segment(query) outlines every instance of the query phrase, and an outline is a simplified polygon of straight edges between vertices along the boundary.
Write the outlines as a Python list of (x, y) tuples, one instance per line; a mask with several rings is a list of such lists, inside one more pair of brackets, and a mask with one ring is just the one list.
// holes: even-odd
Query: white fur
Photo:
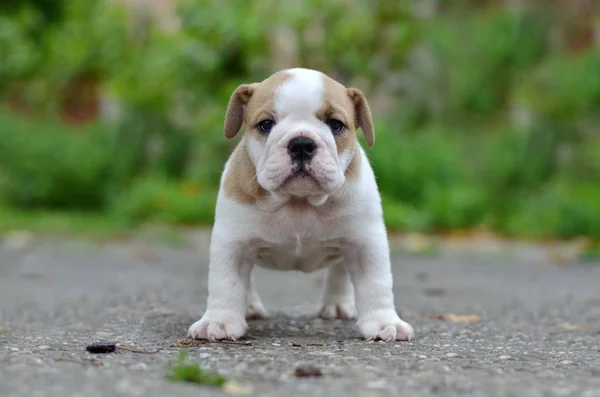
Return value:
[(324, 87), (323, 74), (317, 71), (308, 69), (297, 68), (286, 71), (292, 77), (279, 87), (275, 95), (275, 102), (274, 109), (276, 114), (281, 117), (293, 116), (310, 118), (314, 117), (316, 110), (320, 107), (324, 93)]
[[(207, 309), (202, 318), (190, 327), (188, 333), (191, 338), (215, 340), (241, 338), (247, 331), (246, 316), (263, 317), (267, 315), (250, 276), (253, 265), (279, 270), (294, 270), (309, 272), (330, 267), (320, 314), (324, 318), (358, 318), (357, 324), (365, 339), (410, 340), (414, 335), (412, 327), (397, 316), (394, 303), (388, 240), (382, 214), (381, 201), (372, 169), (362, 148), (357, 151), (362, 158), (359, 179), (355, 182), (345, 179), (344, 171), (352, 156), (337, 156), (335, 141), (326, 125), (313, 116), (323, 97), (322, 73), (303, 69), (293, 69), (291, 79), (277, 90), (275, 103), (277, 123), (265, 143), (253, 142), (248, 147), (257, 170), (259, 183), (273, 194), (253, 205), (241, 204), (219, 191), (210, 249), (209, 285)], [(319, 149), (314, 167), (320, 186), (308, 187), (299, 194), (310, 199), (315, 208), (300, 211), (288, 205), (291, 196), (298, 195), (299, 191), (281, 189), (277, 182), (279, 173), (289, 173), (289, 160), (280, 147), (299, 133), (317, 140)], [(319, 179), (320, 173), (329, 173), (331, 180)], [(223, 173), (222, 182), (229, 169), (229, 160)]]

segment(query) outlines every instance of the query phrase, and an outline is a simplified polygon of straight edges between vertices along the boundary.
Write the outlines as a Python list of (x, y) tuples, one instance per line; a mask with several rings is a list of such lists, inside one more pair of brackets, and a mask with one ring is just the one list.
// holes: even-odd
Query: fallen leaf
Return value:
[(564, 331), (567, 332), (578, 331), (582, 331), (587, 330), (588, 326), (580, 324), (575, 324), (564, 322), (566, 323), (562, 323), (556, 324), (551, 328), (554, 328), (550, 331), (553, 333)]
[(412, 253), (430, 253), (435, 250), (435, 246), (431, 238), (422, 234), (414, 233), (407, 235), (404, 242), (404, 248), (408, 251)]
[(430, 315), (426, 317), (439, 320), (457, 323), (463, 322), (472, 323), (477, 323), (483, 320), (482, 319), (481, 316), (474, 314), (460, 315), (450, 314), (444, 314), (440, 315)]
[(15, 230), (9, 232), (5, 235), (3, 239), (2, 244), (5, 248), (12, 250), (18, 250), (26, 247), (32, 244), (35, 239), (35, 235), (31, 232), (27, 230)]
[(253, 389), (251, 385), (243, 385), (233, 381), (230, 381), (224, 384), (222, 388), (224, 392), (234, 395), (248, 395), (252, 394), (254, 390)]
[(560, 265), (564, 265), (574, 261), (575, 256), (572, 252), (568, 252), (564, 249), (552, 248), (546, 252), (546, 258), (550, 263)]

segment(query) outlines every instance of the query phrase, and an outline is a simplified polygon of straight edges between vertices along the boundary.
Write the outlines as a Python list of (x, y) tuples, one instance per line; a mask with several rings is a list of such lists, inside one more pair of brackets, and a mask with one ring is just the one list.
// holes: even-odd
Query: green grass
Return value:
[(4, 234), (16, 230), (27, 230), (34, 233), (55, 235), (62, 236), (82, 236), (92, 238), (108, 238), (126, 234), (129, 230), (118, 221), (102, 213), (86, 213), (51, 211), (28, 211), (0, 206), (0, 234)]
[[(80, 237), (94, 241), (100, 241), (123, 238), (134, 235), (151, 243), (173, 247), (183, 247), (187, 245), (187, 241), (182, 231), (180, 224), (156, 221), (149, 221), (133, 225), (121, 220), (116, 216), (102, 212), (94, 213), (83, 213), (64, 211), (35, 211), (14, 209), (0, 205), (0, 237), (15, 231), (27, 231), (40, 236), (52, 236), (66, 238)], [(196, 225), (199, 227), (210, 226), (209, 222)]]
[(227, 382), (226, 378), (220, 374), (203, 370), (197, 363), (185, 363), (187, 355), (187, 350), (181, 350), (177, 363), (169, 368), (168, 379), (174, 382), (186, 382), (195, 383), (201, 385), (221, 387)]

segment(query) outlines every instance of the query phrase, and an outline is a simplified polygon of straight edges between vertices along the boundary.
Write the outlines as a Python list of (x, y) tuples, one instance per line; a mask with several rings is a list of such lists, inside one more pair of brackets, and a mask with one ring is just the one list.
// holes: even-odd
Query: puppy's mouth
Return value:
[(293, 194), (296, 193), (300, 195), (311, 194), (322, 190), (320, 183), (304, 165), (301, 165), (294, 168), (282, 184), (283, 189)]
[(287, 182), (293, 179), (300, 179), (309, 178), (313, 180), (318, 183), (317, 179), (315, 178), (313, 174), (308, 168), (305, 164), (298, 164), (291, 170), (290, 175), (286, 178), (285, 182)]
[(302, 165), (294, 168), (291, 173), (288, 179), (298, 177), (305, 177), (314, 178), (304, 165)]

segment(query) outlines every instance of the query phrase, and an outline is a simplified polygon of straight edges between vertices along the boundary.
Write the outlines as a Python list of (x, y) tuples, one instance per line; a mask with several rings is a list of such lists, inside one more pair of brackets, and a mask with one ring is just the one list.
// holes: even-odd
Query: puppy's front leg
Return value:
[(399, 317), (395, 308), (393, 292), (393, 283), (389, 253), (389, 248), (385, 228), (382, 224), (366, 229), (369, 233), (361, 241), (357, 241), (353, 249), (348, 253), (346, 264), (355, 288), (355, 295), (358, 318), (357, 324), (364, 338), (368, 340), (380, 339), (385, 341), (400, 340), (410, 341), (414, 336), (413, 328)]
[(207, 339), (212, 341), (226, 339), (235, 340), (241, 337), (246, 333), (247, 325), (245, 318), (247, 295), (252, 265), (243, 257), (241, 245), (215, 239), (211, 242), (208, 289), (207, 309), (201, 319), (192, 324), (188, 331), (188, 336), (194, 339)]

